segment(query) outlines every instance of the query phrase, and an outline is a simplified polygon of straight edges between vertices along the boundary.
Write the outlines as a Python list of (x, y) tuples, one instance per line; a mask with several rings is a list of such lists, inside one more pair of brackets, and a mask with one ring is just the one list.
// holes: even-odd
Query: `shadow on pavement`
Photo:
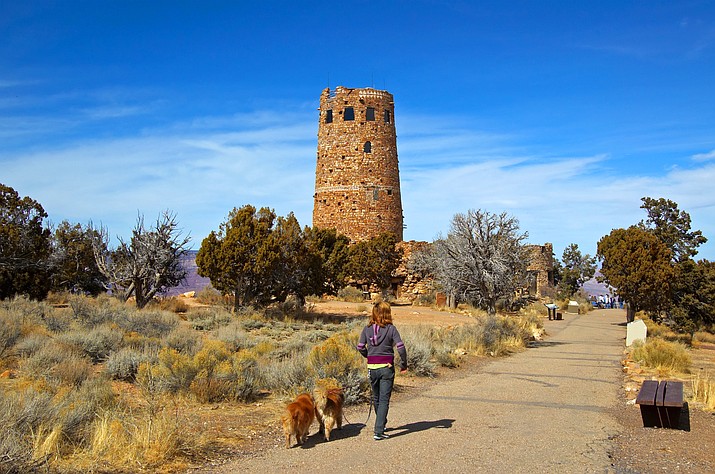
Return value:
[[(331, 432), (331, 438), (330, 442), (337, 440), (357, 437), (366, 425), (359, 423), (357, 424), (344, 424), (340, 430), (334, 428)], [(304, 449), (309, 449), (320, 443), (326, 442), (322, 433), (319, 431), (308, 437), (305, 443), (299, 446)]]
[(389, 437), (397, 437), (434, 428), (451, 428), (455, 420), (453, 419), (439, 419), (441, 420), (429, 421), (423, 421), (406, 424), (395, 428), (388, 428), (384, 431), (389, 432)]

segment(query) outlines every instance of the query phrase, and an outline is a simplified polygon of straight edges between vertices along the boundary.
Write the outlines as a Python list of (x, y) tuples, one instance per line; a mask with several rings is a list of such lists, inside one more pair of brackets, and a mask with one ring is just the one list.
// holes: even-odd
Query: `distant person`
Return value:
[(372, 390), (372, 399), (376, 415), (373, 439), (378, 440), (386, 439), (390, 436), (385, 434), (389, 404), (395, 376), (394, 357), (394, 348), (396, 348), (400, 357), (400, 371), (404, 374), (407, 370), (407, 354), (405, 346), (396, 327), (392, 323), (391, 306), (386, 302), (378, 302), (373, 307), (371, 316), (367, 326), (361, 332), (357, 349), (366, 358), (369, 371), (369, 377)]

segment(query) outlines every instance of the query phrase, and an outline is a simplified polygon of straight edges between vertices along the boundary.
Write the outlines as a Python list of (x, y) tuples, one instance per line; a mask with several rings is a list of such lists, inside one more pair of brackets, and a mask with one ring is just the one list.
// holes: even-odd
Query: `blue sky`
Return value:
[(677, 202), (709, 240), (697, 257), (715, 260), (715, 1), (358, 1), (334, 2), (256, 1), (0, 1), (0, 182), (42, 203), (52, 222), (102, 222), (113, 235), (128, 236), (139, 211), (151, 221), (164, 209), (174, 210), (185, 233), (191, 233), (194, 248), (236, 208), (246, 204), (271, 207), (281, 216), (293, 211), (302, 225), (311, 225), (320, 91), (326, 87), (374, 87), (394, 94), (406, 240), (432, 240), (447, 233), (452, 215), (473, 208), (516, 215), (532, 243), (552, 242), (558, 258), (569, 243), (594, 256), (598, 240), (615, 228), (626, 227), (644, 218), (640, 197), (665, 197)]

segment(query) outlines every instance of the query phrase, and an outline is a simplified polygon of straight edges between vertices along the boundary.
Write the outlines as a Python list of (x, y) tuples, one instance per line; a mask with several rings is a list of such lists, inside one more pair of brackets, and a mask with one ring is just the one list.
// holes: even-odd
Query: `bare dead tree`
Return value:
[(98, 236), (93, 243), (93, 249), (98, 267), (107, 280), (106, 288), (125, 301), (131, 296), (135, 296), (137, 308), (142, 308), (160, 292), (181, 283), (186, 278), (186, 272), (181, 265), (181, 258), (186, 254), (190, 237), (181, 235), (175, 214), (165, 210), (157, 219), (154, 226), (146, 229), (143, 216), (139, 215), (131, 237), (128, 242), (118, 237), (119, 244), (115, 250), (109, 250), (108, 230), (102, 226), (97, 230)]
[(418, 257), (421, 261), (417, 265), (429, 270), (435, 279), (446, 292), (451, 305), (456, 305), (457, 300), (469, 301), (495, 315), (498, 302), (512, 303), (517, 289), (522, 287), (526, 282), (529, 259), (524, 243), (529, 233), (520, 233), (518, 220), (504, 213), (494, 214), (480, 210), (470, 210), (464, 214), (456, 214), (453, 218), (450, 232), (447, 237), (436, 240), (424, 254)]

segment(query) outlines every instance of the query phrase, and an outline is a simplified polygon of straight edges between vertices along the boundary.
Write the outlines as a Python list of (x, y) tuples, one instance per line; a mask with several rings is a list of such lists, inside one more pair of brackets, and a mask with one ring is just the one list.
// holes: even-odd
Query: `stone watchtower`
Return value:
[(370, 88), (354, 89), (339, 86), (332, 93), (328, 87), (321, 93), (318, 140), (315, 193), (314, 197), (313, 226), (320, 228), (334, 228), (355, 242), (369, 239), (385, 231), (394, 233), (400, 242), (403, 238), (403, 223), (394, 115), (394, 101), (391, 93)]

